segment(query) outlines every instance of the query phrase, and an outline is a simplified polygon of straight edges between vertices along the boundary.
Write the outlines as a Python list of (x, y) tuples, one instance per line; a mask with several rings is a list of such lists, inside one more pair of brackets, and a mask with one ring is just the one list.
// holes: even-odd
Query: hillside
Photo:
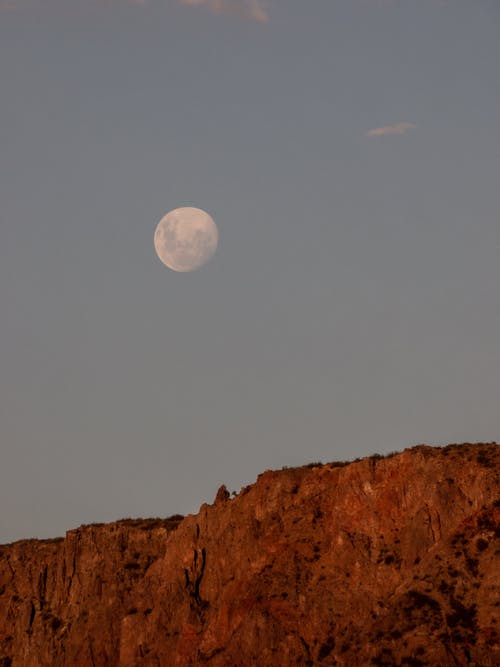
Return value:
[(472, 665), (492, 667), (500, 663), (500, 446), (495, 444), (463, 445), (436, 448), (421, 445), (387, 457), (372, 456), (350, 463), (334, 463), (266, 472), (232, 499), (222, 486), (213, 505), (203, 505), (196, 515), (147, 520), (125, 520), (106, 525), (83, 526), (56, 540), (26, 540), (0, 547), (0, 667), (167, 666), (207, 665), (213, 667), (321, 665), (361, 666), (372, 665)]

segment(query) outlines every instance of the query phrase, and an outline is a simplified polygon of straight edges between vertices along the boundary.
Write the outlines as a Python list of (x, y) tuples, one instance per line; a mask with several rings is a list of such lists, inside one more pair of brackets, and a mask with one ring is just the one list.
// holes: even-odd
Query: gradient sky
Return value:
[[(238, 491), (266, 468), (348, 459), (424, 443), (500, 440), (500, 3), (496, 0), (270, 0), (265, 4), (256, 0), (0, 0), (0, 542), (31, 536), (50, 537), (83, 523), (196, 511), (202, 502), (211, 502), (220, 483)], [(220, 247), (211, 262), (197, 272), (180, 275), (165, 268), (154, 254), (153, 235), (158, 220), (170, 209), (187, 205), (202, 207), (214, 217), (220, 231)]]

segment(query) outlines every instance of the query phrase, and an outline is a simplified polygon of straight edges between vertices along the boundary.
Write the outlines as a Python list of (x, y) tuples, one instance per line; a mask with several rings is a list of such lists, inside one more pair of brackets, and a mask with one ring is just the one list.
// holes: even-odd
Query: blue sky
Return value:
[[(0, 541), (58, 534), (83, 522), (191, 512), (213, 498), (220, 483), (237, 490), (266, 468), (351, 458), (426, 442), (431, 444), (498, 439), (500, 383), (500, 193), (500, 5), (496, 1), (396, 0), (151, 1), (128, 3), (124, 0), (0, 0), (0, 365), (1, 502)], [(177, 206), (198, 206), (213, 215), (220, 232), (219, 250), (208, 265), (188, 275), (171, 272), (154, 256), (153, 232), (161, 216)]]

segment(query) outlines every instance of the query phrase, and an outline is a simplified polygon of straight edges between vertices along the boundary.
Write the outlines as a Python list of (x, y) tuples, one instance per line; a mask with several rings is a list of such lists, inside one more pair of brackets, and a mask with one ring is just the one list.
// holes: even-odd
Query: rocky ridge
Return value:
[(197, 515), (159, 520), (126, 520), (106, 525), (83, 526), (56, 540), (27, 540), (0, 547), (0, 667), (204, 665), (215, 667), (322, 665), (362, 666), (369, 665), (471, 665), (493, 667), (500, 664), (500, 445), (418, 446), (387, 457), (373, 456), (349, 463), (319, 464), (267, 472), (233, 498), (222, 486), (213, 505), (203, 505)]

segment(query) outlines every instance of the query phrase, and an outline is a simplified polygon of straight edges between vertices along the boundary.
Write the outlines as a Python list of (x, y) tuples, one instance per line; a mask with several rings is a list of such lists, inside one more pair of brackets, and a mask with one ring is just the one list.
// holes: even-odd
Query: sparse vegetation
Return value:
[(142, 530), (151, 530), (157, 528), (165, 528), (168, 530), (174, 530), (184, 518), (183, 515), (177, 514), (164, 518), (157, 517), (153, 518), (125, 518), (115, 522), (120, 525), (134, 528), (138, 528)]
[(467, 557), (465, 561), (468, 569), (474, 576), (478, 576), (478, 567), (479, 563), (478, 559), (469, 557)]
[(419, 591), (415, 590), (410, 590), (408, 593), (408, 597), (411, 601), (411, 606), (414, 608), (422, 608), (426, 606), (433, 610), (433, 611), (440, 612), (441, 610), (439, 603), (435, 599), (428, 595)]
[(321, 646), (318, 653), (318, 660), (322, 660), (329, 656), (331, 652), (335, 647), (335, 641), (333, 637), (329, 636), (325, 642)]
[(476, 547), (478, 551), (483, 551), (487, 549), (489, 545), (489, 542), (483, 538), (479, 538), (476, 542)]
[(63, 624), (62, 620), (58, 617), (52, 616), (51, 621), (50, 619), (50, 624), (53, 631), (57, 631)]
[(488, 453), (482, 452), (478, 454), (477, 459), (476, 459), (478, 463), (486, 467), (495, 467), (495, 462), (493, 456), (489, 455)]
[(402, 658), (401, 665), (407, 666), (410, 667), (423, 667), (427, 664), (418, 658), (419, 657), (413, 656), (406, 656)]
[(124, 568), (127, 570), (136, 570), (141, 569), (141, 567), (139, 563), (135, 561), (130, 561), (126, 563), (125, 562)]
[(455, 597), (452, 596), (450, 601), (453, 611), (445, 617), (449, 628), (454, 628), (458, 626), (461, 626), (468, 629), (475, 630), (477, 625), (476, 618), (477, 609), (475, 604), (468, 606), (466, 606)]
[(393, 667), (397, 662), (393, 653), (392, 650), (385, 646), (372, 660), (372, 664), (381, 667)]

